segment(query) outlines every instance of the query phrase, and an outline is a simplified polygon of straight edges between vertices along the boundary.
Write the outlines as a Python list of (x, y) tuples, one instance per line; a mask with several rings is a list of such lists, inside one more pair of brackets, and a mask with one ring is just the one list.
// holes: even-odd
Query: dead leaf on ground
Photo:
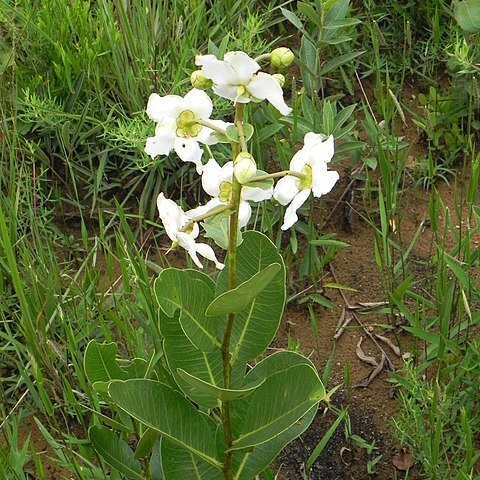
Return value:
[(345, 329), (349, 324), (353, 318), (353, 313), (351, 309), (347, 308), (342, 308), (342, 310), (337, 327), (337, 331), (335, 335), (334, 334), (334, 339), (337, 340), (343, 333)]
[(386, 359), (386, 355), (382, 351), (382, 357), (380, 362), (377, 367), (374, 368), (368, 377), (365, 378), (359, 382), (355, 385), (355, 388), (360, 388), (360, 387), (364, 388), (368, 387), (373, 380), (382, 372), (385, 366)]
[(376, 361), (375, 357), (366, 355), (361, 347), (362, 341), (363, 343), (364, 338), (365, 337), (361, 336), (357, 344), (356, 349), (356, 354), (359, 359), (366, 363), (375, 367), (379, 366), (377, 361)]
[(375, 333), (375, 337), (379, 340), (383, 342), (390, 347), (395, 354), (399, 357), (401, 357), (401, 352), (399, 347), (394, 344), (393, 343), (389, 338), (376, 334)]
[(412, 467), (414, 463), (413, 456), (406, 448), (402, 448), (393, 456), (392, 461), (393, 465), (400, 471), (405, 471)]

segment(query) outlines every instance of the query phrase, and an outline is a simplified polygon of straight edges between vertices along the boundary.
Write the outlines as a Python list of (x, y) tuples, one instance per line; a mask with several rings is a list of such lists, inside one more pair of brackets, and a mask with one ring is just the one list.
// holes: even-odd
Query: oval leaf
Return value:
[(243, 424), (241, 434), (234, 440), (232, 449), (241, 449), (261, 444), (270, 440), (283, 433), (325, 398), (325, 390), (314, 368), (307, 364), (299, 364), (288, 369), (277, 373), (267, 378), (265, 382), (253, 393)]
[(128, 378), (128, 373), (121, 369), (116, 360), (117, 346), (115, 343), (101, 344), (92, 339), (88, 344), (84, 356), (84, 366), (87, 377), (90, 383), (93, 385), (97, 382), (108, 382), (112, 380), (123, 380)]
[(143, 479), (142, 471), (140, 462), (134, 458), (134, 452), (125, 441), (119, 438), (114, 432), (107, 428), (95, 425), (90, 427), (88, 434), (94, 448), (98, 455), (106, 461), (110, 465), (128, 478), (139, 479)]
[(224, 480), (223, 471), (195, 456), (189, 452), (162, 438), (161, 447), (161, 457), (164, 477), (169, 480)]
[(154, 289), (157, 300), (161, 308), (169, 317), (173, 317), (176, 311), (180, 309), (180, 316), (179, 320), (183, 330), (194, 346), (205, 352), (211, 351), (215, 346), (220, 348), (221, 344), (216, 335), (218, 320), (205, 315), (206, 308), (214, 298), (214, 283), (206, 274), (190, 269), (182, 270), (174, 268), (169, 268), (162, 271), (154, 284)]
[(247, 307), (262, 291), (271, 281), (280, 269), (281, 265), (277, 263), (273, 263), (244, 282), (237, 287), (222, 294), (214, 300), (208, 307), (206, 313), (207, 316), (216, 316), (225, 315), (231, 313), (239, 313)]
[(109, 393), (114, 402), (130, 415), (142, 423), (158, 432), (163, 436), (213, 465), (221, 468), (221, 462), (217, 459), (214, 441), (216, 424), (208, 416), (203, 414), (195, 408), (193, 404), (177, 391), (166, 385), (155, 381), (138, 379), (112, 382), (109, 389)]
[(158, 432), (148, 427), (143, 434), (138, 442), (137, 447), (135, 451), (134, 458), (137, 459), (149, 456), (152, 452), (154, 446), (159, 437)]
[(244, 397), (250, 394), (265, 381), (262, 379), (258, 379), (240, 389), (226, 389), (209, 383), (196, 377), (181, 369), (177, 370), (181, 377), (195, 389), (215, 397), (222, 401), (229, 401)]
[(284, 432), (269, 441), (257, 446), (253, 449), (240, 450), (234, 451), (234, 471), (236, 480), (250, 480), (254, 478), (266, 468), (278, 455), (285, 446), (303, 433), (311, 424), (317, 412), (317, 408), (312, 408), (307, 414)]
[[(239, 143), (238, 131), (236, 126), (234, 125), (229, 125), (226, 129), (226, 135), (229, 139), (229, 140), (234, 142)], [(254, 128), (251, 124), (245, 123), (243, 125), (243, 130), (245, 138), (245, 141), (248, 141), (252, 136), (254, 132)]]
[(456, 3), (454, 13), (456, 19), (462, 29), (468, 32), (474, 33), (480, 31), (480, 0), (465, 0)]
[[(236, 315), (232, 330), (231, 347), (233, 365), (237, 361), (248, 361), (255, 358), (265, 350), (273, 339), (278, 329), (283, 313), (285, 302), (285, 269), (283, 261), (274, 244), (264, 235), (255, 231), (248, 231), (243, 233), (243, 241), (237, 250), (237, 280), (238, 284), (245, 282), (271, 264), (278, 263), (281, 267), (270, 282), (255, 299), (250, 308), (245, 309)], [(219, 275), (216, 293), (217, 297), (228, 290), (228, 276), (229, 268), (227, 259), (226, 266)]]

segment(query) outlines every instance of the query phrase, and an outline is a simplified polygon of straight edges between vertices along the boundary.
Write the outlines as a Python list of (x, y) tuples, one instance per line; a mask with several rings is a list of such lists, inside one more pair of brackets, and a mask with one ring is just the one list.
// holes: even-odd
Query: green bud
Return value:
[(283, 88), (284, 85), (286, 80), (285, 79), (284, 75), (283, 75), (279, 73), (276, 73), (272, 75), (280, 86), (281, 87)]
[(255, 176), (257, 169), (256, 163), (252, 155), (247, 152), (240, 152), (237, 156), (234, 162), (234, 174), (239, 183), (243, 184), (247, 183)]
[(191, 83), (194, 88), (202, 90), (206, 90), (212, 87), (213, 82), (205, 76), (201, 70), (195, 70), (197, 71), (193, 71), (190, 77)]
[(271, 52), (271, 65), (277, 68), (290, 66), (293, 62), (295, 58), (294, 53), (288, 48), (284, 47), (280, 47), (275, 49)]

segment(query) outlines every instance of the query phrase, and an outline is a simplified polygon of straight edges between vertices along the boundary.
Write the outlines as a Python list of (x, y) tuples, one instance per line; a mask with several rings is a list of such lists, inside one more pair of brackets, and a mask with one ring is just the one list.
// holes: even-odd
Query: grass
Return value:
[[(154, 200), (158, 193), (187, 189), (187, 201), (201, 196), (191, 170), (172, 156), (150, 160), (143, 151), (144, 140), (155, 128), (145, 115), (146, 99), (153, 90), (161, 94), (186, 92), (195, 54), (240, 49), (260, 55), (276, 43), (298, 45), (296, 78), (285, 87), (295, 113), (281, 125), (272, 110), (252, 112), (255, 123), (274, 123), (274, 128), (259, 131), (262, 142), (254, 146), (255, 157), (285, 168), (307, 130), (335, 135), (337, 159), (360, 182), (364, 216), (375, 238), (375, 256), (389, 308), (388, 324), (402, 314), (416, 354), (390, 380), (398, 391), (400, 414), (392, 422), (392, 434), (415, 455), (420, 475), (426, 478), (474, 478), (478, 473), (478, 327), (480, 323), (479, 248), (475, 242), (480, 232), (479, 190), (480, 160), (479, 154), (478, 33), (465, 34), (455, 20), (449, 3), (439, 0), (400, 2), (391, 0), (358, 2), (344, 0), (291, 2), (261, 1), (192, 2), (135, 0), (0, 2), (0, 429), (5, 439), (0, 445), (0, 478), (45, 478), (44, 458), (21, 433), (23, 417), (34, 415), (58, 462), (76, 478), (106, 478), (108, 467), (98, 460), (84, 435), (65, 428), (74, 425), (84, 432), (106, 406), (91, 390), (83, 369), (83, 353), (90, 338), (121, 343), (121, 356), (149, 360), (153, 351), (161, 351), (161, 345), (151, 345), (158, 319), (151, 289), (153, 278), (166, 263)], [(324, 232), (317, 205), (305, 207), (284, 251), (291, 277), (289, 297), (309, 303), (307, 310), (315, 342), (321, 336), (311, 302), (333, 309), (323, 292), (322, 277), (343, 244)], [(423, 266), (427, 282), (415, 275), (415, 239), (404, 239), (402, 232), (402, 199), (408, 189), (424, 190), (429, 202), (429, 225), (432, 232), (431, 255)], [(259, 206), (254, 224), (282, 246), (279, 209), (267, 203)], [(438, 192), (445, 181), (454, 193), (456, 209), (448, 209)], [(414, 152), (403, 131), (416, 124), (419, 149)], [(331, 430), (307, 461), (310, 468), (333, 434)], [(407, 161), (412, 154), (419, 160), (412, 168)], [(350, 386), (350, 371), (346, 367), (344, 381)], [(302, 348), (293, 337), (292, 348)]]

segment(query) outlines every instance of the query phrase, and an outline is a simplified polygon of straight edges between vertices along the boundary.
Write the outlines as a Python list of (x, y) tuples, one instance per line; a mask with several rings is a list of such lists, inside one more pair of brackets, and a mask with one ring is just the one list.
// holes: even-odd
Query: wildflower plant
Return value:
[[(184, 478), (240, 480), (253, 479), (268, 467), (285, 445), (305, 431), (315, 416), (319, 403), (326, 398), (325, 389), (312, 362), (298, 353), (287, 351), (265, 354), (279, 327), (286, 300), (284, 261), (273, 244), (264, 234), (246, 229), (251, 215), (251, 203), (272, 199), (287, 207), (282, 229), (289, 229), (298, 219), (296, 211), (312, 194), (317, 197), (329, 193), (339, 176), (326, 167), (334, 153), (334, 139), (314, 132), (307, 133), (304, 145), (292, 159), (289, 170), (271, 173), (259, 170), (248, 146), (256, 128), (245, 121), (249, 103), (267, 101), (283, 115), (292, 113), (285, 101), (279, 77), (262, 71), (260, 64), (269, 60), (273, 68), (285, 69), (293, 60), (293, 52), (283, 47), (254, 60), (243, 52), (227, 52), (222, 60), (212, 55), (197, 55), (196, 64), (200, 68), (191, 75), (193, 88), (184, 96), (151, 94), (146, 112), (157, 124), (155, 135), (147, 139), (146, 152), (153, 157), (175, 151), (183, 161), (194, 163), (205, 193), (212, 198), (204, 204), (184, 212), (173, 200), (160, 193), (157, 203), (160, 218), (173, 247), (184, 248), (198, 268), (204, 268), (199, 256), (212, 262), (220, 272), (215, 280), (201, 270), (169, 268), (162, 270), (153, 286), (158, 305), (158, 325), (150, 330), (158, 337), (151, 339), (157, 350), (148, 361), (139, 359), (123, 365), (116, 359), (117, 345), (90, 342), (85, 353), (85, 369), (92, 385), (117, 413), (112, 419), (100, 418), (115, 429), (134, 432), (138, 440), (135, 451), (122, 437), (96, 420), (89, 430), (89, 437), (99, 456), (126, 477), (175, 480)], [(212, 119), (213, 104), (207, 91), (232, 101), (235, 113), (233, 123)], [(221, 166), (214, 158), (210, 147), (220, 142), (231, 144), (232, 159)], [(199, 241), (200, 225), (226, 254), (225, 260), (208, 245)]]

